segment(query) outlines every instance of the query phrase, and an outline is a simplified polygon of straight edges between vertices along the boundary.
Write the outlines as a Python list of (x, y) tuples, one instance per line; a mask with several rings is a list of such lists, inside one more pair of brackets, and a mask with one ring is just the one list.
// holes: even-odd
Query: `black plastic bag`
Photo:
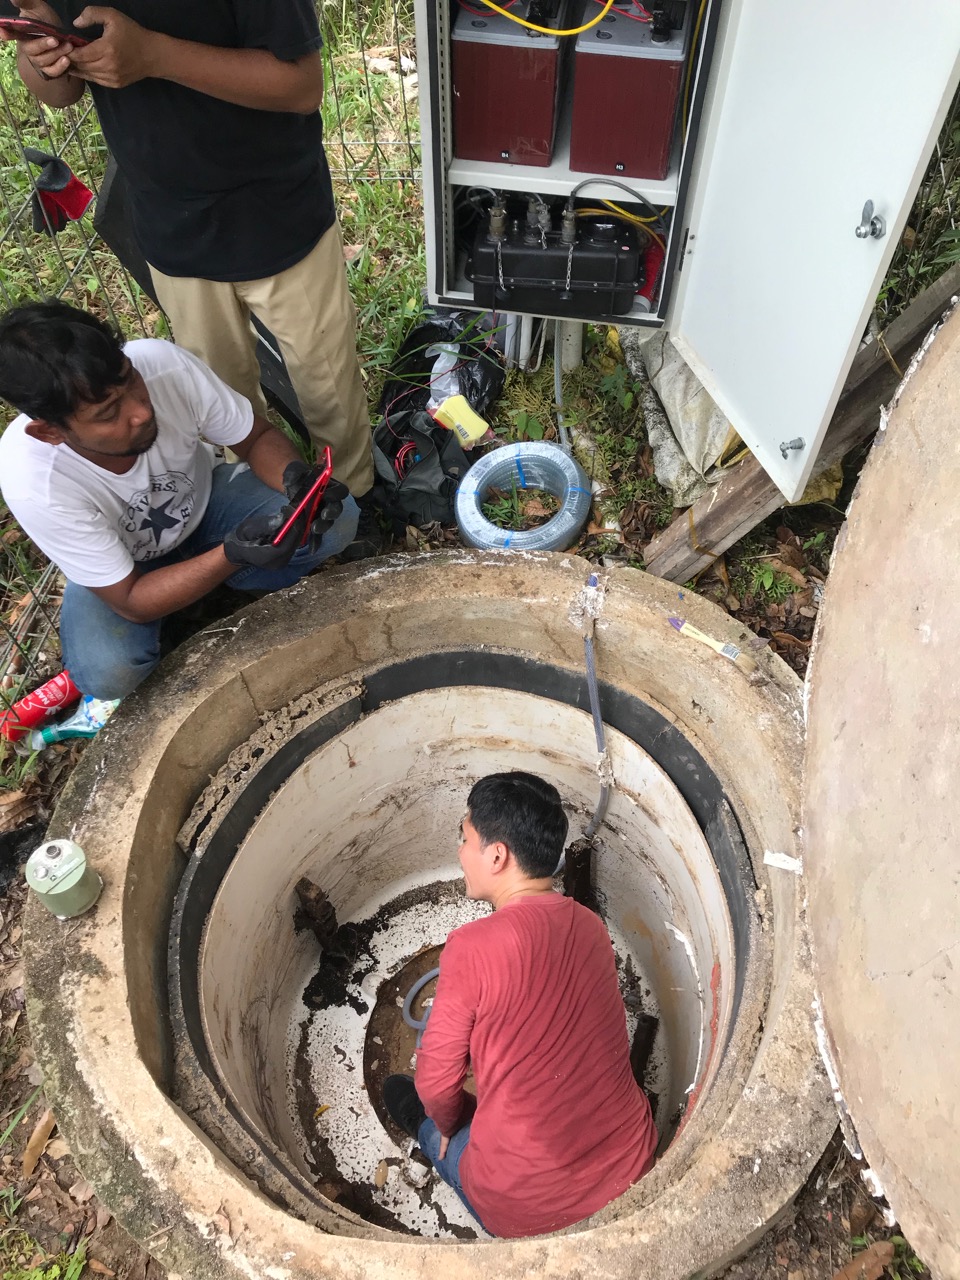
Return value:
[(471, 464), (454, 434), (438, 424), (425, 412), (394, 412), (388, 423), (385, 419), (373, 432), (373, 448), (375, 478), (373, 495), (376, 503), (391, 520), (397, 533), (409, 524), (424, 527), (436, 521), (449, 525), (455, 524), (454, 500), (459, 483)]
[(431, 396), (431, 380), (437, 355), (427, 355), (427, 351), (436, 344), (457, 344), (459, 348), (455, 372), (460, 392), (480, 417), (499, 395), (504, 385), (505, 373), (491, 333), (482, 316), (476, 313), (428, 313), (409, 332), (401, 345), (382, 393), (380, 407), (383, 418), (392, 421), (398, 412), (424, 410)]

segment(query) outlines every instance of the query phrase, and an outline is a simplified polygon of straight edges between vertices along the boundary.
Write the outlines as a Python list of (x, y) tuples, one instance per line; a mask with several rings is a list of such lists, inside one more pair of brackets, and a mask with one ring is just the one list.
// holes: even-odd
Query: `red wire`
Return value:
[[(644, 23), (648, 23), (652, 21), (652, 17), (642, 4), (637, 0), (632, 1), (645, 17), (639, 15), (613, 5), (613, 11), (621, 16)], [(599, 4), (604, 4), (606, 0), (595, 0)]]
[[(402, 399), (424, 389), (423, 384), (417, 383), (403, 391), (393, 398), (384, 411), (384, 420), (390, 431), (396, 439), (403, 441), (403, 437), (393, 430), (389, 420), (391, 409)], [(451, 368), (448, 373), (455, 372), (469, 364), (472, 357), (466, 357)], [(438, 375), (427, 380), (427, 387), (432, 386), (433, 382), (443, 375)]]
[(405, 462), (410, 453), (415, 451), (417, 446), (414, 441), (408, 441), (399, 449), (394, 460), (394, 468), (399, 478), (403, 479), (407, 469)]
[[(400, 400), (416, 392), (425, 389), (421, 383), (416, 383), (407, 388), (392, 399), (386, 407), (383, 415), (384, 421), (392, 435), (399, 440), (403, 440), (403, 436), (399, 435), (392, 427), (389, 420), (391, 411)], [(451, 368), (447, 373), (455, 372), (469, 364), (474, 357), (470, 355), (465, 357)], [(484, 349), (489, 350), (494, 345), (493, 334), (488, 335), (484, 344)], [(434, 381), (443, 375), (437, 375), (427, 380), (427, 387), (431, 387)], [(496, 320), (496, 313), (494, 313), (494, 324)]]

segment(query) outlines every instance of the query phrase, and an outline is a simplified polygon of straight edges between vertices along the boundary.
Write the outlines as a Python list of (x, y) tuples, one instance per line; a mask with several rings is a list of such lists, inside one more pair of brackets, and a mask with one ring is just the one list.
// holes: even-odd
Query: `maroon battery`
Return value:
[[(667, 176), (678, 116), (689, 41), (689, 6), (683, 6), (682, 25), (670, 31), (667, 39), (655, 40), (653, 24), (613, 12), (577, 38), (574, 65), (574, 85), (570, 167), (576, 171), (661, 180)], [(597, 9), (596, 0), (586, 0), (582, 21), (587, 22)]]
[[(460, 7), (452, 37), (452, 83), (455, 156), (460, 159), (546, 166), (550, 164), (555, 136), (563, 50), (559, 38), (535, 33), (490, 10), (487, 16)], [(513, 12), (525, 18), (528, 4), (520, 3)], [(562, 29), (561, 16), (545, 24)]]

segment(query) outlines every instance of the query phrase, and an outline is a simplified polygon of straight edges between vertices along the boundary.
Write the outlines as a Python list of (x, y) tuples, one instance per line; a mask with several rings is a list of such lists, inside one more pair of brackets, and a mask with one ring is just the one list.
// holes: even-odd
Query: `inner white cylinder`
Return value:
[[(471, 784), (485, 774), (519, 768), (538, 774), (558, 786), (571, 819), (570, 840), (580, 837), (600, 792), (593, 727), (587, 712), (524, 693), (484, 687), (457, 687), (414, 694), (363, 717), (317, 751), (275, 792), (240, 846), (215, 899), (206, 926), (199, 969), (204, 1033), (224, 1087), (253, 1128), (309, 1178), (312, 1173), (294, 1101), (294, 1048), (307, 1013), (301, 997), (318, 964), (318, 946), (311, 933), (295, 931), (296, 883), (304, 875), (326, 892), (341, 922), (361, 921), (411, 887), (459, 877), (455, 838)], [(724, 894), (707, 841), (673, 783), (640, 747), (607, 727), (607, 744), (616, 782), (595, 855), (595, 883), (616, 948), (645, 979), (661, 1020), (658, 1041), (659, 1122), (689, 1114), (715, 1078), (733, 1014), (734, 936)], [(331, 1095), (345, 1066), (339, 1055), (314, 1054), (309, 1065), (317, 1097), (322, 1097), (328, 1071)], [(362, 987), (372, 1009), (378, 983), (396, 973), (410, 955), (385, 945), (376, 970)], [(416, 949), (444, 942), (450, 913), (425, 911), (416, 931)], [(370, 1112), (362, 1121), (382, 1136), (381, 1146), (371, 1143), (368, 1160), (371, 1182), (381, 1157), (397, 1150)], [(361, 1044), (340, 1046), (362, 1070)], [(361, 1089), (350, 1105), (371, 1108)], [(334, 1120), (349, 1127), (349, 1113)]]

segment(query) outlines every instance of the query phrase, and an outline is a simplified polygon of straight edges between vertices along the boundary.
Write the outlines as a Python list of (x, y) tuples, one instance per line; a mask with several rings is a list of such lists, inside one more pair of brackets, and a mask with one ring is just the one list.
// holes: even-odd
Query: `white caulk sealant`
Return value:
[(685, 1091), (687, 1095), (691, 1094), (699, 1081), (705, 1045), (706, 1019), (706, 1012), (704, 991), (692, 944), (689, 938), (670, 921), (664, 921), (665, 926), (682, 944), (687, 954), (696, 983), (700, 1008), (700, 1023), (697, 1061), (693, 1079)]

